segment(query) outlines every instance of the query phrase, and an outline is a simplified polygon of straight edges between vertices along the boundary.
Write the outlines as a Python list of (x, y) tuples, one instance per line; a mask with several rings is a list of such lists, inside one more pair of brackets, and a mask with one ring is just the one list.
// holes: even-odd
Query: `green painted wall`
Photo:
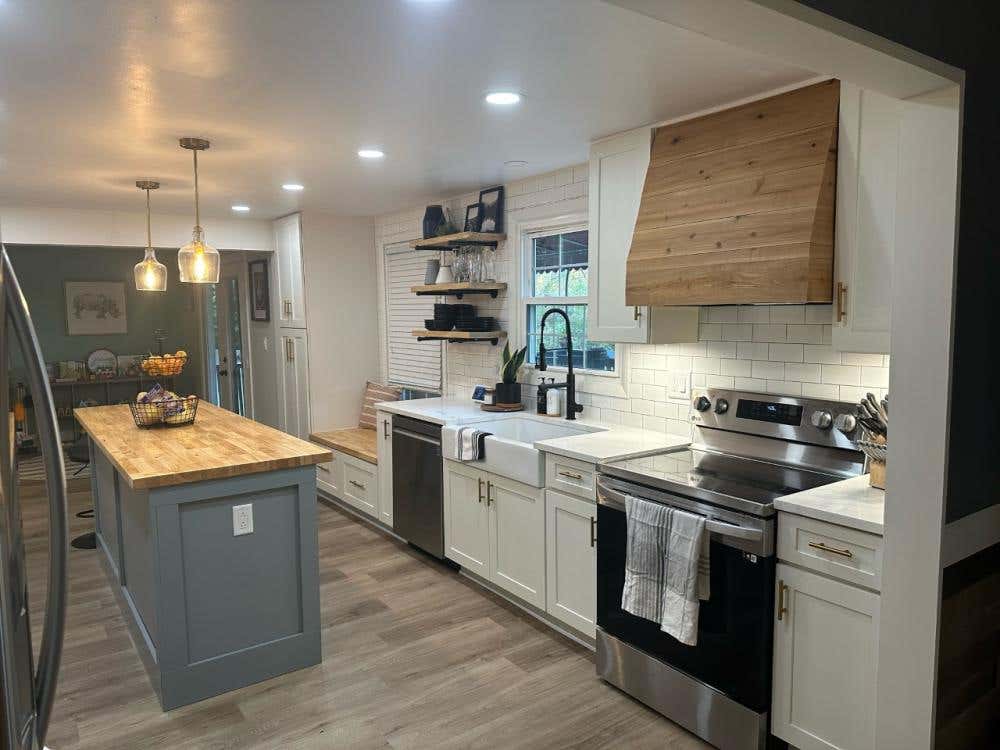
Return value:
[[(198, 392), (201, 344), (196, 299), (202, 288), (179, 282), (176, 250), (157, 250), (158, 258), (168, 267), (168, 283), (166, 293), (142, 292), (135, 289), (132, 273), (133, 266), (142, 256), (142, 250), (81, 247), (7, 246), (7, 250), (27, 301), (46, 362), (65, 360), (85, 361), (88, 354), (96, 348), (107, 348), (119, 355), (156, 352), (155, 329), (165, 329), (168, 337), (164, 345), (165, 350), (185, 349), (190, 357), (184, 372), (174, 385), (185, 393)], [(102, 336), (67, 336), (64, 281), (121, 281), (125, 282), (127, 333)]]

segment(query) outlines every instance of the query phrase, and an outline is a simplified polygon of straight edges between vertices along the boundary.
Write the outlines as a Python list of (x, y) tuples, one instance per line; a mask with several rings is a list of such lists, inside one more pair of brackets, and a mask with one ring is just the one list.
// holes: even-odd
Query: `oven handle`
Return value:
[[(764, 534), (762, 530), (735, 525), (706, 518), (705, 529), (709, 531), (726, 537), (753, 542), (763, 542)], [(626, 495), (610, 487), (598, 478), (598, 504), (606, 506), (624, 512)]]

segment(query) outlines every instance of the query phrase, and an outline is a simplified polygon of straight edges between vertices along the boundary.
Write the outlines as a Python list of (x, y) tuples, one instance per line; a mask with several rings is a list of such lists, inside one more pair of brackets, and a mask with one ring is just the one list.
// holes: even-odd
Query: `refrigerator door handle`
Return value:
[(66, 617), (68, 529), (65, 470), (56, 413), (42, 354), (26, 303), (7, 254), (3, 249), (2, 254), (4, 283), (8, 286), (6, 298), (13, 329), (24, 356), (28, 384), (33, 400), (44, 465), (49, 501), (49, 574), (47, 603), (35, 682), (36, 734), (39, 745), (43, 746), (48, 727), (55, 695), (62, 652)]

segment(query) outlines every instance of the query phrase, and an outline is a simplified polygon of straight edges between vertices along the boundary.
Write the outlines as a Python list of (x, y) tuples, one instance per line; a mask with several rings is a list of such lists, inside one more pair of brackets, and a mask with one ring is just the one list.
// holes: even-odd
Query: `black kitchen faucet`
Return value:
[(566, 398), (566, 420), (576, 420), (576, 414), (583, 412), (583, 406), (575, 402), (575, 378), (572, 359), (573, 352), (570, 321), (566, 312), (558, 308), (551, 308), (543, 314), (540, 324), (539, 335), (538, 361), (537, 366), (539, 371), (545, 371), (547, 367), (545, 360), (546, 351), (544, 343), (545, 320), (553, 313), (558, 313), (565, 319), (566, 327), (567, 355)]

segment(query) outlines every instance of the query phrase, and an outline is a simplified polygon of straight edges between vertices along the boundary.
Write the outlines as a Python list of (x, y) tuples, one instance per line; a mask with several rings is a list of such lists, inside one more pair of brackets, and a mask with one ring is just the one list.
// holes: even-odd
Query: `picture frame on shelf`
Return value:
[(482, 203), (478, 202), (466, 206), (466, 211), (463, 231), (468, 232), (479, 232), (482, 221)]
[(266, 258), (248, 262), (250, 298), (251, 308), (251, 320), (255, 322), (270, 322), (269, 267), (269, 262)]
[(110, 335), (127, 333), (126, 297), (125, 283), (116, 281), (64, 281), (64, 289), (66, 309), (67, 335), (71, 336), (86, 335)]
[(480, 227), (479, 231), (487, 233), (502, 233), (504, 229), (504, 186), (499, 186), (480, 191), (479, 201), (480, 207)]

